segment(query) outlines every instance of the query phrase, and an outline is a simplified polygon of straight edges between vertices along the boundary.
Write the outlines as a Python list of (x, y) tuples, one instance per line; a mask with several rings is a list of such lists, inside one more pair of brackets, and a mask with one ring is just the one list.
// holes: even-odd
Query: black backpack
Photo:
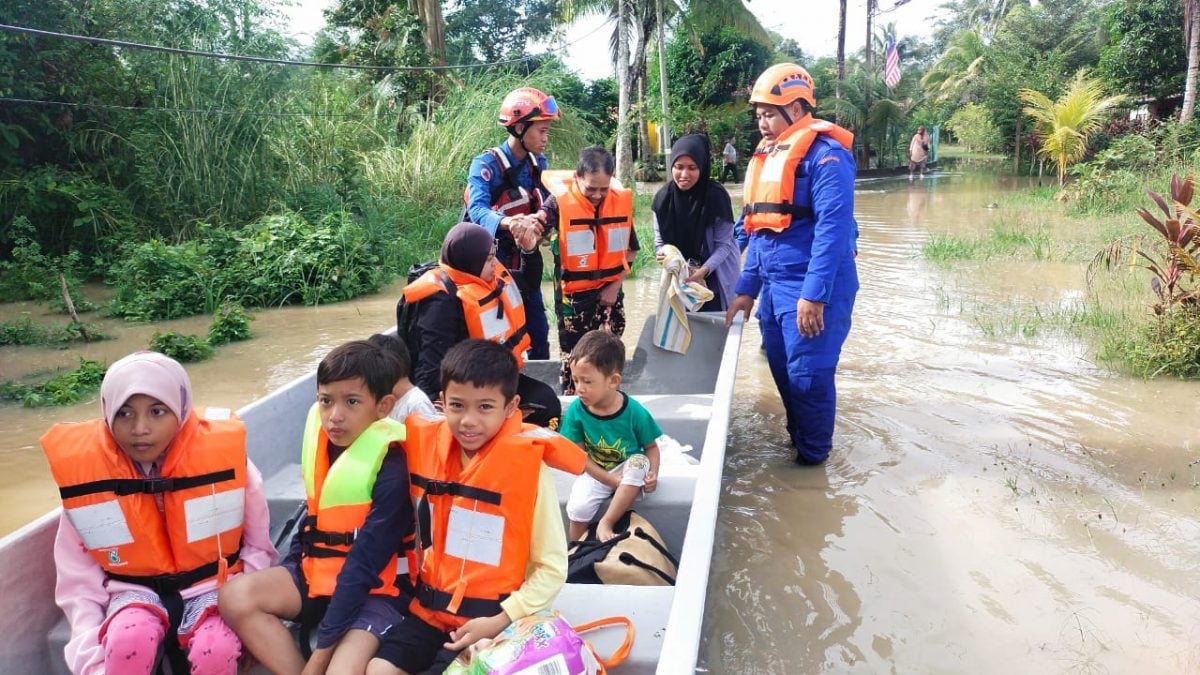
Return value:
[(567, 583), (637, 585), (674, 585), (678, 562), (663, 543), (659, 534), (645, 518), (631, 510), (625, 513), (613, 529), (618, 535), (605, 542), (595, 540), (595, 525), (590, 526), (585, 541), (569, 542)]
[[(411, 356), (414, 360), (419, 352), (421, 345), (420, 341), (414, 329), (417, 317), (416, 307), (407, 303), (402, 294), (396, 305), (397, 331), (397, 336), (404, 341), (409, 350)], [(439, 267), (438, 261), (432, 261), (412, 265), (407, 273), (406, 280), (409, 285), (429, 271)], [(451, 295), (457, 294), (456, 287), (447, 274), (443, 280), (446, 284)]]

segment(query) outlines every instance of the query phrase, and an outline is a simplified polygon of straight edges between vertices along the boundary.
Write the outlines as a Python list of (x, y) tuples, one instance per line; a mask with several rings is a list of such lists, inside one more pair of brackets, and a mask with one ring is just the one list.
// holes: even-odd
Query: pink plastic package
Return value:
[(517, 620), (493, 639), (481, 641), (462, 653), (445, 672), (446, 675), (597, 675), (605, 672), (586, 643), (559, 613), (548, 610)]

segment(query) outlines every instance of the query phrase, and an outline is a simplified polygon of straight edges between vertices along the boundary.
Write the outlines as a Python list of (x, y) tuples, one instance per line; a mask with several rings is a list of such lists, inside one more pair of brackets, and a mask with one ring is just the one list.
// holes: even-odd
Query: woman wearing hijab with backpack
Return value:
[(723, 186), (710, 178), (711, 156), (708, 140), (704, 135), (692, 134), (679, 138), (672, 147), (670, 158), (671, 181), (660, 188), (653, 201), (656, 254), (661, 258), (661, 247), (668, 244), (676, 247), (688, 261), (691, 272), (686, 281), (703, 281), (714, 294), (714, 299), (702, 306), (701, 311), (724, 311), (733, 297), (733, 287), (740, 273), (740, 254), (733, 236), (734, 221), (730, 197)]

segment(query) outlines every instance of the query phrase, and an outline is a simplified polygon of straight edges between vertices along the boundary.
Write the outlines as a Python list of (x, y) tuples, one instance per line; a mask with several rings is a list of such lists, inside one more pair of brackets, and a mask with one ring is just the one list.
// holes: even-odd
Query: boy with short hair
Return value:
[[(407, 584), (407, 560), (398, 554), (398, 533), (412, 533), (412, 508), (407, 496), (408, 472), (405, 454), (401, 450), (405, 427), (387, 417), (395, 402), (393, 389), (398, 379), (398, 359), (370, 342), (359, 340), (334, 348), (317, 368), (317, 400), (309, 412), (303, 440), (302, 460), (307, 510), (289, 552), (280, 565), (234, 579), (220, 590), (220, 613), (251, 653), (272, 673), (363, 673), (386, 631), (401, 621), (410, 594), (402, 590)], [(302, 642), (315, 622), (317, 629), (317, 648), (306, 662), (281, 619), (300, 620)]]
[(620, 390), (626, 348), (620, 339), (608, 332), (596, 330), (583, 335), (571, 353), (572, 374), (578, 398), (569, 406), (563, 417), (562, 434), (584, 448), (589, 455), (584, 474), (576, 479), (566, 506), (570, 540), (581, 540), (603, 501), (611, 496), (611, 503), (597, 525), (596, 536), (601, 541), (611, 540), (615, 523), (624, 515), (640, 492), (651, 493), (656, 489), (660, 458), (656, 440), (663, 431), (648, 411), (637, 401)]
[(442, 361), (442, 396), (445, 418), (431, 419), (412, 416), (407, 423), (411, 494), (418, 516), (418, 577), (409, 617), (387, 635), (375, 659), (371, 661), (367, 675), (386, 675), (442, 672), (457, 653), (481, 639), (494, 637), (511, 622), (549, 607), (566, 580), (567, 558), (563, 528), (553, 477), (547, 466), (579, 474), (587, 458), (579, 448), (555, 432), (521, 422), (517, 390), (518, 368), (511, 350), (491, 341), (471, 339), (452, 346)]
[(564, 182), (553, 181), (546, 186), (553, 194), (546, 202), (544, 210), (548, 229), (552, 230), (555, 271), (555, 302), (562, 366), (560, 377), (563, 394), (574, 394), (569, 356), (576, 343), (588, 331), (603, 328), (618, 336), (623, 335), (625, 324), (622, 284), (639, 249), (639, 243), (633, 227), (633, 190), (611, 185), (616, 163), (611, 154), (600, 145), (582, 149), (574, 177)]
[(411, 381), (412, 363), (410, 352), (406, 344), (394, 334), (373, 334), (368, 340), (396, 358), (399, 376), (392, 392), (396, 398), (396, 402), (389, 415), (392, 419), (402, 423), (412, 414), (419, 413), (429, 416), (436, 415), (436, 410), (427, 394)]

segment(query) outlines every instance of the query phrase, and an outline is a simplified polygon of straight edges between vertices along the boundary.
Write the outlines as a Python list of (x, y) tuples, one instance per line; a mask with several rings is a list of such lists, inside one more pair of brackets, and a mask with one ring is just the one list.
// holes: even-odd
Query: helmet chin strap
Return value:
[(788, 127), (792, 126), (793, 122), (792, 118), (788, 113), (785, 106), (776, 106), (780, 114), (787, 124)]
[(519, 134), (515, 130), (517, 125), (515, 124), (507, 128), (509, 133), (518, 140), (518, 143), (528, 156), (532, 156), (532, 153), (525, 144), (523, 139), (525, 135), (531, 127), (532, 123), (524, 122), (526, 123), (519, 123), (524, 125), (524, 127)]

